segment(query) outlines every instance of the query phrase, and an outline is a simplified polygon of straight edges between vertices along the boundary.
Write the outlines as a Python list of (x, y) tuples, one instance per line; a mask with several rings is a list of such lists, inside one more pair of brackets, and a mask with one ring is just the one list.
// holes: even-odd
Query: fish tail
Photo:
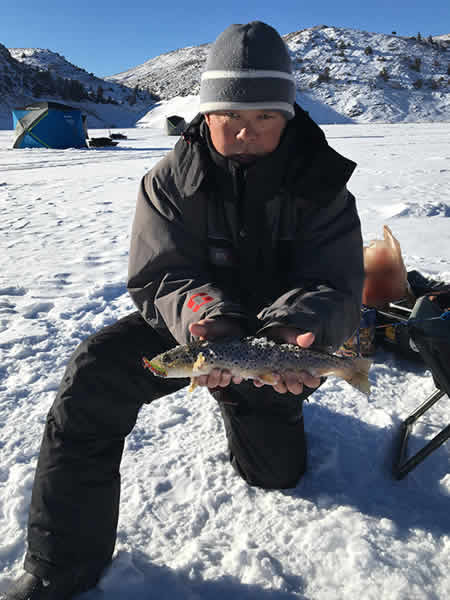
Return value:
[(359, 391), (367, 395), (370, 395), (370, 383), (368, 375), (372, 361), (362, 357), (357, 357), (352, 360), (352, 367), (341, 371), (339, 374), (346, 382)]

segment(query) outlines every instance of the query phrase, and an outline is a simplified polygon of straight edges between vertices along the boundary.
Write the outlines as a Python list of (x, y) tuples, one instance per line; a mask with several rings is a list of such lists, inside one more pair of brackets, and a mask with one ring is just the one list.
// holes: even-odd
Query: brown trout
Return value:
[(196, 341), (187, 345), (177, 346), (151, 359), (143, 358), (143, 365), (157, 376), (172, 378), (191, 378), (191, 390), (196, 386), (192, 378), (208, 374), (214, 368), (228, 371), (234, 376), (239, 376), (245, 379), (258, 379), (271, 385), (275, 382), (274, 373), (281, 376), (288, 371), (305, 371), (317, 377), (332, 375), (342, 378), (359, 391), (369, 395), (370, 387), (368, 376), (371, 361), (361, 357), (345, 357), (303, 348), (290, 344), (278, 344), (265, 338), (246, 337), (242, 339), (230, 339), (219, 341)]

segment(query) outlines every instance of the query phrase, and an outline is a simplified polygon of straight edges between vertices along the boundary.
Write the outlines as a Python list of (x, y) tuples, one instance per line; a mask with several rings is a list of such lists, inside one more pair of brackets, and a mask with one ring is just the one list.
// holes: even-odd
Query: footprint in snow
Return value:
[(9, 286), (11, 287), (0, 288), (0, 297), (1, 295), (8, 296), (24, 296), (27, 292), (24, 288), (20, 287), (19, 287)]
[(437, 216), (446, 217), (450, 217), (450, 205), (443, 202), (432, 203), (431, 201), (423, 204), (415, 203), (407, 203), (403, 210), (392, 216), (397, 217), (432, 217)]
[(32, 319), (40, 317), (44, 313), (48, 313), (54, 306), (54, 304), (49, 302), (39, 302), (24, 308), (23, 317), (25, 318)]

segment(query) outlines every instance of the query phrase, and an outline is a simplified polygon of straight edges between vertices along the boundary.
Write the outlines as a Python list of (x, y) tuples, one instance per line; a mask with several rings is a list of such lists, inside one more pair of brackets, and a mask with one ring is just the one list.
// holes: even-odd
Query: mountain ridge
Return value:
[(12, 127), (11, 109), (15, 107), (35, 101), (55, 101), (80, 107), (87, 116), (88, 127), (131, 127), (145, 114), (156, 99), (146, 90), (130, 88), (119, 82), (107, 81), (72, 64), (57, 52), (41, 48), (7, 48), (0, 44), (0, 129), (7, 129)]
[[(320, 25), (282, 35), (291, 55), (297, 90), (297, 101), (320, 123), (373, 122), (418, 122), (450, 120), (450, 34), (423, 39), (420, 35), (408, 38), (391, 34), (383, 34), (348, 28)], [(68, 102), (67, 98), (50, 93), (45, 87), (50, 75), (53, 80), (70, 82), (65, 85), (79, 95), (83, 89), (88, 96), (69, 103), (82, 108), (88, 115), (88, 127), (129, 127), (137, 125), (157, 105), (179, 97), (197, 96), (199, 92), (200, 78), (211, 43), (174, 50), (150, 59), (135, 67), (105, 78), (100, 78), (74, 65), (56, 52), (40, 48), (7, 48), (0, 44), (0, 128), (11, 127), (10, 109), (23, 102), (45, 99)]]
[[(450, 120), (450, 35), (427, 39), (402, 37), (395, 34), (382, 34), (347, 28), (321, 25), (283, 35), (292, 58), (299, 103), (308, 107), (323, 103), (328, 122), (362, 122), (385, 121), (389, 122)], [(200, 85), (200, 77), (211, 43), (172, 51), (151, 59), (133, 68), (109, 77), (107, 79), (148, 89), (163, 100), (169, 100), (177, 96), (198, 95)]]

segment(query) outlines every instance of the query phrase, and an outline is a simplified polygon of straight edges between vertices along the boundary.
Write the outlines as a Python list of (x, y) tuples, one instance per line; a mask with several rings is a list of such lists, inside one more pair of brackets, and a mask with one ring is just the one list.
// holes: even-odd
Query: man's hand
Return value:
[(201, 340), (211, 340), (223, 337), (243, 337), (245, 333), (238, 320), (228, 317), (222, 317), (202, 319), (196, 323), (190, 324), (189, 329), (190, 333)]
[[(210, 318), (203, 319), (189, 326), (189, 330), (193, 336), (197, 337), (201, 340), (212, 340), (223, 337), (243, 337), (245, 333), (238, 320), (228, 317), (218, 317), (214, 319)], [(213, 369), (208, 375), (204, 375), (194, 378), (194, 383), (199, 386), (207, 386), (208, 388), (227, 387), (232, 381), (237, 384), (242, 383), (242, 378), (235, 376), (234, 378), (228, 370)]]
[[(288, 392), (298, 395), (302, 393), (304, 385), (311, 388), (317, 388), (320, 384), (320, 378), (311, 375), (305, 371), (296, 372), (288, 371), (273, 384), (274, 390), (282, 394)], [(301, 333), (294, 328), (277, 326), (270, 328), (264, 332), (266, 337), (280, 343), (285, 343), (297, 345), (303, 348), (307, 348), (313, 344), (315, 337), (312, 332)], [(254, 386), (259, 387), (266, 384), (259, 380), (254, 380)]]

